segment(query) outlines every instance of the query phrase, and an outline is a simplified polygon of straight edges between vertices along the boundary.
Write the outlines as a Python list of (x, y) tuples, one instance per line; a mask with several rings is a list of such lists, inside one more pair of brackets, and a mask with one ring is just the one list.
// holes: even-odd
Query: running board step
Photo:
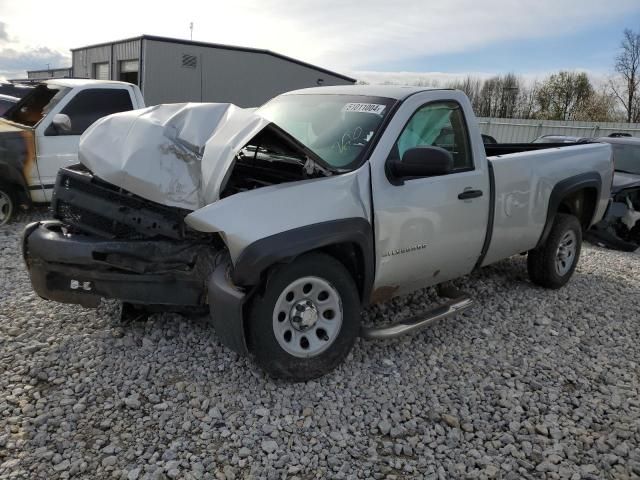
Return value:
[(385, 327), (362, 327), (360, 335), (366, 339), (388, 339), (393, 338), (422, 329), (439, 321), (450, 317), (467, 309), (472, 306), (473, 302), (468, 296), (462, 296), (447, 302), (433, 309), (413, 317)]

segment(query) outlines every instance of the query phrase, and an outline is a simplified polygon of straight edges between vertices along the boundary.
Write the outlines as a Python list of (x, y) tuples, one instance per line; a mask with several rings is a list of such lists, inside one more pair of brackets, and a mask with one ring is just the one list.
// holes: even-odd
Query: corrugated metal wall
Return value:
[[(271, 55), (259, 53), (187, 44), (164, 42), (145, 38), (144, 47), (142, 75), (144, 88), (143, 92), (147, 105), (162, 103), (193, 101), (216, 102), (230, 102), (245, 107), (258, 106), (276, 95), (286, 91), (307, 87), (318, 86), (318, 79), (325, 85), (352, 84), (345, 79)], [(192, 61), (186, 61), (183, 67), (183, 55), (196, 57), (195, 68)]]
[(114, 57), (114, 61), (130, 60), (139, 59), (140, 51), (140, 39), (121, 43), (114, 44), (113, 49)]
[(72, 54), (73, 76), (81, 78), (92, 78), (93, 74), (93, 65), (96, 63), (110, 62), (111, 58), (111, 46), (109, 45), (102, 46), (73, 51)]
[(482, 117), (478, 119), (482, 133), (493, 136), (499, 143), (513, 143), (530, 142), (542, 135), (566, 135), (584, 137), (596, 137), (607, 136), (614, 132), (628, 133), (635, 137), (640, 137), (640, 123), (610, 122), (553, 121), (491, 118)]
[(83, 78), (94, 78), (94, 64), (107, 62), (109, 65), (109, 78), (117, 81), (119, 73), (119, 62), (122, 60), (132, 60), (139, 59), (140, 51), (140, 39), (137, 39), (129, 41), (92, 47), (84, 49), (75, 50), (72, 52), (73, 76)]

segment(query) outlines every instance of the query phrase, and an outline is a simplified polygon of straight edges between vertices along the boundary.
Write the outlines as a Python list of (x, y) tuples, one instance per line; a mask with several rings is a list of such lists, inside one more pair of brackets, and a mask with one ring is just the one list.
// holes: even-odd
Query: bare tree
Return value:
[(615, 69), (620, 76), (620, 82), (611, 81), (610, 85), (613, 92), (622, 105), (626, 113), (627, 122), (640, 122), (640, 33), (636, 33), (629, 29), (625, 29), (624, 33), (624, 37), (621, 43), (621, 51), (616, 58)]
[(447, 84), (447, 88), (457, 89), (463, 91), (468, 97), (475, 111), (477, 110), (482, 82), (478, 77), (467, 76), (463, 79), (456, 80)]
[(486, 117), (490, 117), (495, 116), (497, 110), (499, 83), (499, 77), (493, 77), (484, 81), (479, 94), (478, 109), (477, 111), (479, 116)]
[[(477, 116), (507, 118), (599, 121), (612, 121), (620, 118), (616, 113), (616, 96), (608, 90), (596, 91), (585, 73), (561, 71), (548, 77), (543, 81), (529, 84), (513, 73), (494, 76), (484, 80), (473, 75), (442, 83), (443, 87), (461, 90), (467, 95)], [(439, 87), (438, 82), (427, 78), (418, 78), (409, 83), (413, 85)], [(635, 97), (640, 113), (640, 94)], [(385, 84), (400, 84), (388, 80)]]
[(528, 119), (535, 118), (536, 114), (536, 98), (539, 85), (537, 81), (532, 86), (522, 86), (518, 94), (517, 105), (517, 109), (514, 114), (514, 118)]
[(522, 106), (521, 101), (526, 103), (531, 94), (521, 80), (512, 72), (505, 75), (499, 75), (483, 80), (477, 77), (470, 76), (447, 83), (445, 88), (451, 88), (463, 91), (469, 98), (476, 115), (483, 117), (515, 118), (521, 111), (529, 112), (532, 108), (528, 105)]
[(515, 74), (510, 73), (500, 78), (498, 83), (500, 92), (498, 111), (498, 116), (501, 118), (513, 118), (518, 106), (517, 104), (519, 92), (521, 88), (520, 83)]

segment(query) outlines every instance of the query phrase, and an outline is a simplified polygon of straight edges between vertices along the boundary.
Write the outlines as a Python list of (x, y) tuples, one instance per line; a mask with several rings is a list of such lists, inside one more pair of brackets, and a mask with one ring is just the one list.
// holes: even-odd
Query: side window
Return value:
[(98, 119), (111, 114), (134, 109), (133, 108), (129, 92), (123, 89), (90, 89), (79, 92), (64, 108), (61, 112), (69, 117), (71, 121), (71, 131), (67, 132), (66, 135), (81, 135), (92, 124)]
[(454, 102), (438, 102), (425, 105), (415, 112), (400, 135), (392, 152), (393, 157), (400, 159), (408, 149), (420, 146), (435, 146), (443, 148), (451, 152), (454, 162), (454, 171), (459, 170), (473, 169), (473, 160), (469, 144), (466, 124), (461, 106)]

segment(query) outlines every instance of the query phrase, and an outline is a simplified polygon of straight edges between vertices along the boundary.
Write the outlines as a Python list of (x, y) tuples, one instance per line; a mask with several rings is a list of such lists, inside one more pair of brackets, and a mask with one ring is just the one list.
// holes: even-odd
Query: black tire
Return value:
[[(537, 249), (528, 252), (527, 264), (529, 276), (532, 282), (545, 288), (554, 289), (560, 288), (568, 282), (574, 272), (579, 260), (582, 243), (582, 228), (576, 216), (561, 213), (556, 215), (551, 231), (545, 243)], [(561, 243), (572, 235), (575, 243), (573, 253), (565, 258), (563, 263), (560, 251)], [(564, 248), (565, 256), (569, 249)]]
[[(350, 351), (359, 333), (360, 323), (360, 300), (357, 288), (350, 273), (341, 263), (331, 256), (320, 253), (310, 253), (300, 257), (290, 264), (279, 267), (269, 276), (262, 294), (258, 294), (252, 301), (248, 313), (247, 322), (249, 346), (258, 365), (273, 377), (291, 381), (304, 381), (319, 377), (333, 370), (343, 361)], [(288, 302), (289, 292), (284, 292), (294, 283), (306, 277), (314, 277), (328, 283), (333, 289), (333, 297), (338, 294), (337, 303), (341, 308), (342, 317), (340, 326), (333, 332), (334, 337), (324, 346), (325, 350), (307, 358), (296, 356), (286, 351), (276, 337), (276, 321), (281, 321), (276, 315), (276, 305), (281, 312), (291, 305), (291, 313), (299, 299), (291, 300), (287, 307), (282, 306), (283, 298)], [(311, 331), (322, 321), (323, 312), (317, 315), (317, 323), (306, 331), (295, 330), (293, 335), (299, 336), (311, 335)], [(286, 320), (282, 320), (285, 329), (294, 330), (292, 317), (287, 313)], [(317, 314), (323, 308), (320, 303), (312, 307)], [(280, 341), (285, 341), (286, 331)], [(309, 298), (317, 291), (315, 287)], [(317, 327), (318, 331), (323, 332), (322, 327)]]
[(0, 226), (4, 225), (10, 222), (15, 215), (17, 206), (16, 197), (14, 190), (8, 185), (4, 184), (0, 184)]

